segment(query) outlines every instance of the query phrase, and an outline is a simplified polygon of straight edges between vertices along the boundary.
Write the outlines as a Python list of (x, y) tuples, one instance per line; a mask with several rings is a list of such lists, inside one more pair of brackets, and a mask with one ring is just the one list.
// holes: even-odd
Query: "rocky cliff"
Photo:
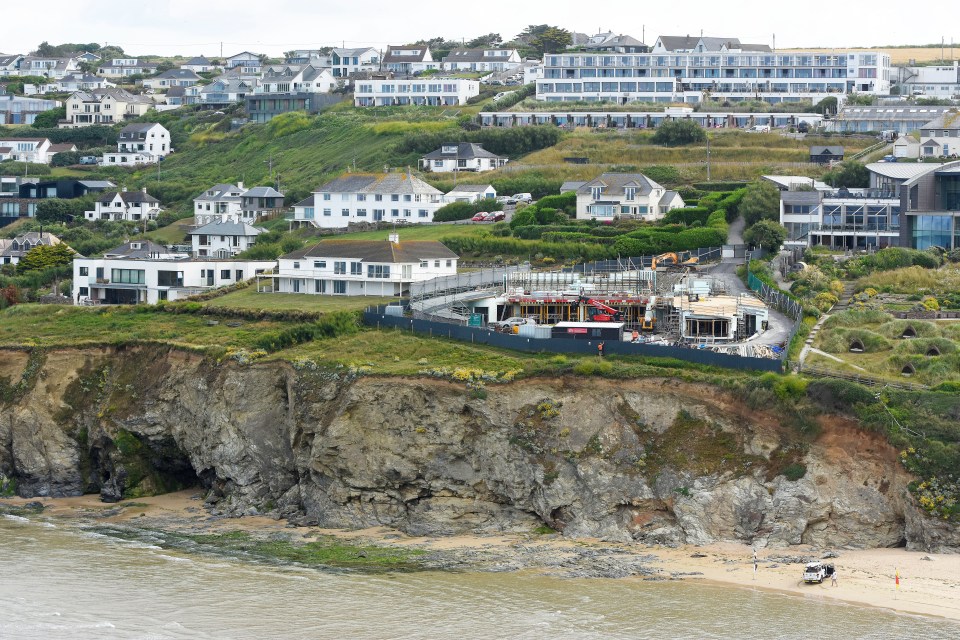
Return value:
[(543, 523), (568, 535), (662, 543), (732, 540), (775, 545), (807, 543), (822, 546), (897, 546), (942, 550), (960, 547), (958, 528), (933, 520), (914, 507), (906, 486), (911, 479), (896, 461), (896, 452), (882, 439), (840, 419), (821, 419), (821, 436), (809, 443), (768, 413), (751, 411), (718, 389), (667, 379), (612, 381), (577, 378), (521, 381), (470, 392), (461, 384), (428, 379), (352, 377), (344, 373), (298, 370), (285, 363), (219, 364), (196, 354), (171, 348), (132, 347), (105, 350), (0, 351), (0, 480), (23, 496), (61, 496), (99, 491), (106, 501), (201, 484), (212, 509), (228, 514), (267, 513), (333, 527), (392, 526), (417, 535), (529, 530)]

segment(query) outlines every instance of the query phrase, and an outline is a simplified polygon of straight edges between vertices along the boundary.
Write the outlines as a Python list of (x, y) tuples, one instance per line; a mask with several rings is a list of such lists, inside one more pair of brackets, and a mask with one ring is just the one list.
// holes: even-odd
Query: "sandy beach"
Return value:
[[(848, 550), (842, 549), (814, 549), (804, 546), (757, 550), (758, 568), (754, 571), (752, 548), (738, 543), (719, 543), (703, 546), (658, 547), (585, 539), (569, 540), (558, 536), (516, 535), (430, 537), (414, 537), (383, 527), (360, 530), (333, 530), (314, 527), (291, 527), (288, 523), (263, 517), (213, 518), (207, 513), (196, 491), (186, 491), (106, 505), (95, 495), (72, 498), (2, 499), (8, 506), (40, 501), (45, 507), (42, 517), (93, 520), (104, 523), (133, 525), (168, 530), (201, 529), (206, 532), (242, 530), (264, 535), (282, 532), (294, 540), (308, 540), (318, 535), (330, 535), (386, 546), (408, 546), (438, 552), (475, 552), (509, 557), (511, 553), (536, 547), (539, 552), (558, 557), (586, 547), (614, 549), (621, 554), (635, 554), (654, 570), (653, 575), (623, 578), (627, 580), (671, 579), (698, 580), (739, 588), (769, 590), (804, 598), (831, 600), (901, 612), (960, 620), (960, 554), (932, 554), (895, 549)], [(828, 550), (838, 556), (827, 560), (837, 568), (838, 584), (803, 584), (801, 559), (817, 559)], [(899, 588), (895, 582), (895, 572), (900, 576)]]

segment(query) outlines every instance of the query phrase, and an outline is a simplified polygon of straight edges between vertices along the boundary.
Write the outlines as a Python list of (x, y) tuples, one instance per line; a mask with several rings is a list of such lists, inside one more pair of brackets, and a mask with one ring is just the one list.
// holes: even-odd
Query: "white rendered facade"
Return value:
[(480, 86), (479, 80), (431, 76), (427, 78), (417, 78), (404, 80), (392, 79), (377, 79), (357, 81), (356, 86), (354, 103), (357, 107), (403, 105), (452, 106), (463, 105), (471, 98), (479, 94)]

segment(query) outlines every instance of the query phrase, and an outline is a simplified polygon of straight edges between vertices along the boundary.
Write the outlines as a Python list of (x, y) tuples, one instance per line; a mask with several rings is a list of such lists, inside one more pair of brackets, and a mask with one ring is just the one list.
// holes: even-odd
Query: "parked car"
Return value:
[(510, 200), (510, 196), (497, 196), (495, 201), (499, 204), (508, 204)]
[(806, 563), (803, 574), (803, 581), (806, 583), (822, 583), (824, 579), (832, 575), (835, 569), (833, 564), (824, 564), (819, 561)]
[(528, 204), (533, 201), (532, 194), (530, 193), (518, 193), (509, 197), (506, 204), (517, 204), (522, 202)]
[(488, 326), (498, 331), (509, 332), (513, 332), (513, 328), (523, 325), (531, 324), (535, 325), (536, 321), (532, 318), (520, 317), (517, 316), (511, 317), (501, 321), (490, 322)]
[(497, 211), (495, 212), (491, 212), (488, 216), (486, 220), (489, 221), (497, 222), (505, 220), (506, 215), (504, 211)]
[(471, 219), (471, 221), (477, 222), (481, 222), (485, 220), (487, 215), (488, 215), (487, 212), (477, 212)]
[(896, 162), (898, 161), (896, 156), (892, 155), (887, 155), (882, 158), (882, 162)]

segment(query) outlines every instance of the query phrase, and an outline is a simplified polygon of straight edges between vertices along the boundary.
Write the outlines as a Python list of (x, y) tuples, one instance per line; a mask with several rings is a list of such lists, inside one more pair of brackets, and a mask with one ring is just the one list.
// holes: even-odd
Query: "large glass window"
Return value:
[(924, 249), (935, 246), (950, 248), (953, 235), (952, 231), (953, 217), (948, 215), (921, 215), (914, 219), (913, 237), (914, 249)]
[(183, 271), (168, 271), (160, 270), (158, 273), (158, 286), (177, 287), (183, 287)]
[(367, 278), (379, 278), (386, 279), (390, 278), (390, 265), (368, 265)]
[(952, 211), (960, 211), (960, 175), (946, 175), (938, 177), (940, 189), (942, 196), (942, 209)]
[(111, 281), (115, 283), (132, 284), (145, 284), (145, 274), (144, 270), (124, 269), (111, 269)]

